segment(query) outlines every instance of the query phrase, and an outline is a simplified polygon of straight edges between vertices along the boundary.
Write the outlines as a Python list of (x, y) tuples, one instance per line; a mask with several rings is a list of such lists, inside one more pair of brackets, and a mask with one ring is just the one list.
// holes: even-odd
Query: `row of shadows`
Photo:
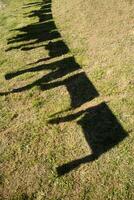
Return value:
[[(7, 51), (14, 49), (20, 49), (26, 51), (41, 47), (45, 47), (49, 52), (49, 56), (41, 59), (30, 65), (37, 65), (32, 67), (18, 71), (6, 74), (5, 77), (8, 80), (25, 73), (35, 72), (43, 70), (50, 70), (50, 72), (39, 79), (20, 88), (13, 89), (11, 92), (0, 93), (0, 95), (6, 95), (12, 93), (22, 92), (30, 89), (35, 86), (39, 86), (41, 90), (49, 90), (56, 87), (63, 85), (67, 88), (71, 101), (71, 109), (77, 108), (85, 103), (90, 101), (95, 98), (99, 96), (99, 94), (95, 88), (81, 68), (76, 62), (74, 57), (69, 55), (71, 54), (69, 49), (63, 40), (60, 33), (58, 32), (57, 28), (53, 19), (51, 8), (51, 0), (42, 0), (42, 2), (38, 2), (26, 4), (24, 8), (35, 6), (37, 6), (37, 9), (30, 12), (31, 13), (26, 13), (26, 17), (38, 17), (38, 22), (23, 27), (15, 30), (19, 31), (19, 34), (12, 38), (8, 39), (8, 43), (10, 46)], [(102, 103), (94, 107), (83, 110), (74, 114), (69, 115), (59, 118), (53, 118), (48, 122), (54, 124), (54, 123), (58, 124), (62, 122), (66, 122), (76, 120), (78, 124), (82, 127), (83, 132), (87, 142), (92, 150), (92, 154), (89, 155), (83, 158), (78, 159), (62, 165), (57, 168), (58, 175), (63, 175), (76, 168), (81, 164), (96, 160), (96, 159), (122, 141), (127, 135), (127, 134), (109, 108), (104, 101)], [(17, 43), (16, 47), (12, 44)], [(56, 59), (59, 61), (52, 61)], [(44, 62), (44, 64), (40, 63)]]

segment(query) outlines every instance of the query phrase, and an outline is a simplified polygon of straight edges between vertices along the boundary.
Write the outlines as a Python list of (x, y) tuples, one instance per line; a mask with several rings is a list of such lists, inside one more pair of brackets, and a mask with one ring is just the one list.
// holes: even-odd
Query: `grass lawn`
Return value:
[(134, 200), (134, 164), (133, 156), (134, 150), (133, 146), (134, 134), (133, 128), (134, 120), (134, 79), (134, 24), (134, 2), (130, 0), (73, 0), (0, 0), (0, 200), (109, 200)]

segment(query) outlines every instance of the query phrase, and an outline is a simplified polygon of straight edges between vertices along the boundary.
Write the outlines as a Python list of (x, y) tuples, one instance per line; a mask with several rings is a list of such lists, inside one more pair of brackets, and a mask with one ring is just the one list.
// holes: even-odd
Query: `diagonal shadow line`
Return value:
[[(35, 72), (45, 70), (52, 70), (54, 71), (55, 69), (55, 73), (58, 73), (59, 72), (58, 76), (60, 77), (60, 72), (61, 74), (66, 72), (66, 74), (70, 73), (76, 70), (79, 70), (80, 69), (78, 64), (75, 62), (74, 57), (68, 57), (70, 58), (66, 58), (59, 61), (56, 61), (52, 63), (48, 64), (44, 64), (37, 66), (26, 69), (25, 69), (18, 71), (10, 73), (8, 73), (5, 75), (5, 79), (8, 80), (9, 80), (16, 77), (17, 76), (27, 73), (31, 72)], [(73, 66), (69, 67), (72, 62), (73, 64)]]

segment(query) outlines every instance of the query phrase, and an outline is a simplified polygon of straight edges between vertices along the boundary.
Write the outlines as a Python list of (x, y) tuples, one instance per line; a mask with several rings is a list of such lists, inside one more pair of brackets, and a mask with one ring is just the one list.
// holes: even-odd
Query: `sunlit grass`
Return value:
[[(113, 1), (67, 0), (52, 0), (52, 10), (55, 22), (61, 35), (63, 40), (71, 50), (67, 55), (63, 55), (62, 59), (73, 55), (80, 66), (99, 93), (99, 96), (75, 109), (71, 109), (71, 98), (69, 92), (64, 85), (45, 91), (41, 89), (40, 85), (36, 85), (28, 90), (21, 92), (0, 96), (0, 135), (1, 139), (0, 143), (1, 147), (0, 164), (1, 172), (0, 176), (1, 196), (2, 200), (6, 199), (19, 200), (30, 200), (35, 199), (39, 200), (48, 199), (61, 200), (59, 199), (98, 200), (131, 200), (134, 198), (133, 193), (134, 184), (133, 167), (133, 125), (134, 121), (133, 116), (133, 110), (134, 106), (133, 95), (133, 46), (134, 32), (132, 22), (134, 5), (132, 1)], [(12, 44), (7, 44), (8, 39), (22, 33), (13, 29), (17, 29), (38, 22), (38, 16), (28, 17), (23, 13), (29, 13), (34, 10), (38, 10), (41, 7), (34, 5), (24, 9), (25, 4), (38, 1), (32, 0), (12, 0), (8, 1), (4, 0), (2, 10), (0, 7), (0, 93), (11, 91), (16, 88), (22, 87), (35, 81), (48, 73), (50, 70), (45, 70), (27, 73), (21, 75), (9, 80), (5, 80), (5, 75), (14, 72), (37, 66), (42, 63), (28, 65), (48, 56), (49, 52), (44, 46), (27, 51), (22, 51), (21, 48), (5, 51), (10, 47), (15, 47), (19, 44), (26, 44), (30, 41), (15, 42)], [(80, 118), (70, 121), (57, 124), (50, 124), (49, 120), (55, 118), (67, 116), (96, 105), (102, 102), (106, 102), (110, 109), (129, 136), (119, 144), (95, 161), (91, 163), (84, 164), (62, 177), (58, 177), (56, 168), (63, 164), (90, 154), (90, 150), (83, 133), (82, 127), (77, 123)], [(61, 57), (52, 59), (53, 62), (58, 61)], [(78, 73), (74, 71), (72, 75)], [(67, 78), (71, 75), (65, 75)], [(60, 80), (64, 80), (63, 76)], [(47, 43), (40, 43), (44, 45)]]

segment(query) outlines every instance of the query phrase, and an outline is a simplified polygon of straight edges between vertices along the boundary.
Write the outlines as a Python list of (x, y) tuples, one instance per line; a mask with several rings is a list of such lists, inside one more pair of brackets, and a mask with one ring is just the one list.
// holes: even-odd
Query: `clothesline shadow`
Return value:
[[(36, 48), (43, 47), (48, 51), (48, 57), (42, 58), (29, 64), (31, 65), (28, 68), (8, 73), (5, 76), (6, 80), (9, 80), (27, 73), (42, 71), (47, 71), (48, 73), (33, 82), (18, 88), (15, 88), (10, 91), (5, 92), (1, 92), (0, 95), (9, 95), (9, 94), (27, 91), (36, 86), (38, 86), (42, 91), (46, 91), (57, 87), (62, 86), (66, 87), (71, 100), (70, 109), (74, 110), (77, 108), (99, 96), (99, 93), (95, 87), (81, 67), (76, 61), (70, 50), (67, 45), (64, 41), (54, 21), (51, 8), (51, 0), (43, 0), (42, 2), (30, 3), (24, 6), (24, 8), (31, 7), (36, 5), (40, 7), (39, 8), (30, 12), (30, 13), (25, 14), (29, 17), (38, 17), (38, 22), (13, 30), (20, 32), (14, 37), (8, 39), (8, 44), (11, 46), (6, 50), (8, 51), (16, 49), (19, 49), (23, 51), (28, 51), (32, 50)], [(69, 115), (63, 118), (52, 119), (49, 123), (59, 123), (76, 119), (81, 116), (81, 119), (76, 121), (82, 128), (83, 132), (87, 142), (92, 150), (92, 154), (63, 165), (57, 168), (58, 175), (63, 175), (67, 173), (77, 167), (81, 164), (93, 161), (100, 157), (101, 155), (111, 149), (125, 138), (127, 134), (111, 111), (106, 104), (107, 103), (103, 103), (95, 107), (83, 110), (75, 114)]]
[(8, 39), (8, 45), (19, 43), (22, 43), (23, 41), (23, 44), (19, 44), (15, 46), (11, 46), (5, 51), (9, 51), (15, 49), (20, 49), (23, 51), (28, 51), (37, 48), (46, 46), (43, 44), (46, 43), (47, 45), (47, 42), (58, 39), (62, 39), (61, 35), (57, 29), (57, 28), (53, 19), (51, 8), (51, 0), (46, 4), (44, 0), (40, 5), (41, 6), (40, 9), (36, 10), (30, 12), (29, 17), (38, 17), (39, 21), (25, 26), (23, 27), (11, 30), (12, 31), (19, 31), (19, 33), (14, 37)]
[[(71, 107), (74, 108), (78, 107), (86, 102), (91, 100), (99, 95), (97, 91), (87, 76), (82, 70), (79, 64), (75, 62), (75, 58), (71, 54), (70, 50), (66, 44), (63, 40), (58, 30), (52, 17), (51, 17), (50, 22), (48, 20), (46, 23), (46, 7), (51, 11), (51, 0), (47, 6), (44, 0), (39, 10), (31, 11), (36, 17), (37, 15), (40, 21), (35, 24), (28, 25), (17, 30), (21, 32), (26, 32), (24, 33), (18, 34), (14, 37), (8, 40), (9, 44), (22, 42), (33, 39), (33, 38), (37, 40), (33, 42), (26, 44), (22, 44), (15, 47), (10, 47), (10, 50), (16, 48), (20, 48), (27, 51), (31, 49), (39, 47), (41, 42), (46, 42), (48, 43), (42, 44), (48, 52), (49, 56), (46, 58), (42, 58), (31, 64), (39, 64), (29, 68), (14, 72), (8, 73), (5, 76), (6, 80), (9, 80), (18, 76), (22, 75), (26, 73), (48, 70), (50, 71), (48, 74), (33, 82), (20, 88), (16, 88), (8, 92), (2, 94), (5, 95), (11, 93), (23, 92), (30, 89), (35, 86), (39, 86), (40, 90), (48, 90), (57, 87), (62, 86), (62, 85), (66, 87), (70, 96), (71, 100)], [(58, 36), (58, 40), (54, 40), (57, 39), (56, 35), (53, 39), (52, 35), (55, 30)], [(49, 63), (40, 64), (40, 62), (44, 62), (49, 60)], [(36, 47), (32, 45), (29, 48), (29, 44), (35, 44), (37, 43)], [(59, 60), (57, 61), (53, 61), (53, 57)], [(44, 36), (40, 39), (41, 34)], [(50, 16), (52, 16), (51, 12)], [(65, 58), (62, 57), (65, 56)]]
[(68, 115), (64, 117), (52, 118), (54, 119), (49, 120), (49, 123), (53, 124), (57, 124), (70, 121), (77, 120), (77, 124), (81, 126), (87, 143), (92, 151), (92, 153), (82, 158), (77, 159), (62, 165), (57, 168), (58, 175), (61, 176), (67, 173), (68, 173), (78, 167), (82, 164), (88, 163), (97, 160), (100, 156), (108, 151), (117, 145), (128, 136), (128, 135), (122, 127), (112, 112), (106, 104), (107, 103), (103, 102), (102, 103), (98, 105), (81, 111), (74, 114)]

